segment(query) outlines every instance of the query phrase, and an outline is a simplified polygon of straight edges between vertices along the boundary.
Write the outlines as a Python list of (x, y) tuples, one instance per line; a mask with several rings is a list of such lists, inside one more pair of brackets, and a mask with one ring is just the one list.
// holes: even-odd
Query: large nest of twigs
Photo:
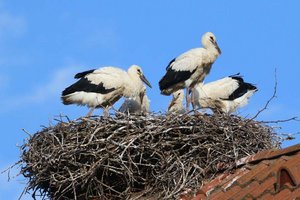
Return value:
[(156, 199), (176, 199), (183, 192), (188, 190), (196, 192), (203, 182), (212, 179), (218, 172), (234, 168), (236, 161), (241, 158), (265, 149), (279, 148), (280, 141), (273, 132), (272, 128), (260, 122), (242, 118), (237, 116), (192, 114), (166, 116), (150, 114), (146, 116), (120, 115), (107, 118), (98, 117), (94, 118), (83, 118), (73, 121), (61, 120), (56, 126), (45, 128), (31, 136), (22, 147), (21, 163), (22, 169), (21, 173), (29, 180), (26, 190), (32, 192), (34, 197), (38, 195), (52, 199), (140, 199), (144, 197)]

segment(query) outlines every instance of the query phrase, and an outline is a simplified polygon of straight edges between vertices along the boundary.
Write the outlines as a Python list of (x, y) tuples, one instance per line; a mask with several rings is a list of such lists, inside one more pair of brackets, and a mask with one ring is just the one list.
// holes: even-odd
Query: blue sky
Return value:
[[(299, 99), (300, 95), (298, 86), (300, 61), (299, 56), (300, 36), (299, 13), (300, 1), (293, 0), (287, 1), (272, 0), (240, 1), (236, 0), (204, 1), (197, 0), (181, 1), (176, 0), (126, 1), (91, 0), (87, 1), (49, 0), (42, 1), (32, 0), (25, 1), (7, 0), (0, 0), (0, 109), (2, 138), (0, 148), (0, 170), (2, 171), (19, 159), (20, 152), (17, 147), (28, 136), (21, 130), (24, 129), (32, 134), (44, 127), (55, 123), (54, 118), (61, 113), (67, 115), (72, 119), (85, 115), (88, 111), (87, 107), (65, 106), (60, 101), (61, 91), (67, 86), (74, 82), (73, 77), (77, 72), (109, 65), (126, 69), (133, 64), (139, 64), (154, 88), (146, 90), (151, 102), (151, 110), (157, 112), (166, 110), (170, 97), (159, 95), (158, 82), (165, 72), (165, 68), (169, 61), (190, 48), (199, 47), (202, 34), (208, 31), (214, 32), (222, 52), (205, 81), (209, 82), (239, 72), (243, 75), (246, 81), (256, 84), (259, 90), (250, 101), (249, 105), (238, 112), (243, 116), (253, 116), (263, 107), (274, 91), (274, 72), (277, 68), (277, 98), (272, 101), (267, 109), (256, 120), (274, 120), (285, 119), (300, 115)], [(17, 199), (25, 186), (25, 181), (21, 176), (7, 182), (7, 174), (0, 174), (0, 199)], [(281, 124), (271, 124), (275, 127), (282, 126), (277, 131), (283, 133), (297, 133), (300, 129), (300, 122), (293, 121)], [(296, 136), (296, 140), (285, 142), (284, 147), (299, 143), (300, 137)], [(12, 171), (12, 175), (18, 173), (17, 169)], [(31, 199), (29, 194), (22, 199)], [(97, 109), (94, 114), (100, 114)]]

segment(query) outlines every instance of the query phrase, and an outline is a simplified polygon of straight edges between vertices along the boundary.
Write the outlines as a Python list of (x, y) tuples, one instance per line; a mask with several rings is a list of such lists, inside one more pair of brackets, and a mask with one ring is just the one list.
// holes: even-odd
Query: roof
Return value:
[(264, 199), (262, 200), (275, 199), (281, 200), (284, 199), (300, 199), (300, 144), (298, 144), (287, 148), (278, 150), (268, 150), (240, 159), (237, 163), (237, 168), (229, 172), (224, 172), (211, 181), (203, 185), (200, 189), (196, 197), (190, 197), (186, 196), (182, 197), (182, 200), (215, 200), (219, 199), (226, 200), (245, 199), (243, 200), (254, 199)]

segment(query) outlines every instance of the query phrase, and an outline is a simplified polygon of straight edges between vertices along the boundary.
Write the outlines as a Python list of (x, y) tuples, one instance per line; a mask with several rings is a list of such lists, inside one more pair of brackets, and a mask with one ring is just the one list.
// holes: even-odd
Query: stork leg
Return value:
[(194, 87), (190, 90), (192, 90), (191, 98), (191, 102), (193, 110), (197, 109), (196, 108), (195, 99), (195, 88)]
[(95, 108), (96, 107), (91, 107), (89, 111), (86, 116), (86, 117), (90, 117)]
[(103, 116), (106, 118), (110, 117), (109, 116), (109, 107), (105, 107), (103, 111)]
[(188, 86), (186, 89), (186, 112), (189, 112), (189, 108), (191, 101), (190, 94), (189, 93), (190, 89)]

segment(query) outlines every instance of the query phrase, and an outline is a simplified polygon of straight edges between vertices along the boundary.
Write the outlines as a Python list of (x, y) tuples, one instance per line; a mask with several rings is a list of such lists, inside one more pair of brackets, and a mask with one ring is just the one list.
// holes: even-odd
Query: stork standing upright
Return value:
[(111, 106), (123, 96), (127, 98), (137, 96), (140, 92), (144, 86), (143, 82), (151, 88), (151, 85), (144, 75), (141, 67), (136, 65), (132, 65), (127, 71), (127, 72), (119, 68), (113, 67), (105, 67), (97, 69), (90, 70), (76, 74), (75, 77), (78, 81), (65, 89), (62, 93), (61, 99), (65, 105), (73, 104), (84, 105), (88, 106), (90, 109), (86, 116), (91, 116), (94, 109), (99, 107), (104, 108), (104, 114), (108, 116), (108, 111)]
[[(169, 95), (177, 91), (177, 90), (187, 88), (186, 97), (186, 110), (189, 111), (189, 107), (191, 100), (190, 95), (190, 89), (194, 87), (197, 83), (203, 82), (204, 78), (210, 71), (212, 65), (221, 53), (221, 51), (217, 43), (215, 35), (210, 32), (206, 32), (202, 37), (202, 42), (203, 48), (195, 48), (188, 51), (171, 60), (166, 69), (167, 71), (166, 73), (159, 82), (159, 86), (162, 94), (165, 95)], [(192, 94), (192, 101), (194, 101), (193, 92)]]
[(234, 74), (236, 75), (229, 76), (216, 81), (211, 82), (206, 84), (200, 83), (196, 86), (194, 91), (195, 93), (195, 106), (202, 108), (211, 108), (214, 112), (218, 112), (225, 113), (229, 114), (236, 111), (239, 108), (245, 106), (248, 102), (249, 98), (258, 90), (254, 85), (250, 83), (244, 82), (243, 78), (238, 74)]

